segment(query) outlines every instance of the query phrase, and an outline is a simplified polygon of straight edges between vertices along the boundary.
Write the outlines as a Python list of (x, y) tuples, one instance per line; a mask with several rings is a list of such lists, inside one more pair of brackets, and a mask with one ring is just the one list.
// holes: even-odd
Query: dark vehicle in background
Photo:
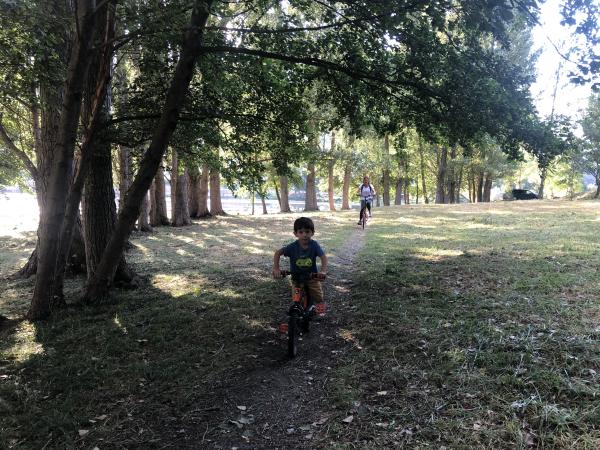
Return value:
[(538, 195), (533, 192), (529, 190), (523, 189), (512, 189), (510, 193), (506, 193), (502, 196), (504, 200), (526, 200), (539, 199)]

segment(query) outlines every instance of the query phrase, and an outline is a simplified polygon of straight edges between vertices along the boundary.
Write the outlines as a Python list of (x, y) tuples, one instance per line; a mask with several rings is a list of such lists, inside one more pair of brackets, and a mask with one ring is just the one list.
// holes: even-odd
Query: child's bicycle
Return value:
[[(294, 287), (292, 298), (293, 302), (288, 311), (288, 323), (279, 327), (282, 332), (287, 332), (288, 340), (288, 354), (290, 358), (294, 358), (297, 354), (299, 337), (303, 333), (308, 333), (310, 326), (310, 322), (316, 313), (315, 305), (310, 297), (308, 290), (305, 285), (301, 287)], [(292, 274), (292, 272), (283, 270), (281, 272), (282, 278)], [(324, 279), (314, 272), (310, 278), (315, 278)]]
[(368, 216), (367, 207), (365, 206), (362, 210), (361, 218), (360, 222), (363, 229), (364, 229), (366, 224), (368, 220)]

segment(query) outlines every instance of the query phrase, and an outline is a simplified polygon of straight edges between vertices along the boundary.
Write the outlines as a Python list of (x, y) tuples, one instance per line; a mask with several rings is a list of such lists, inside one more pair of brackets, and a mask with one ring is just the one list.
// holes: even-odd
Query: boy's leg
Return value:
[(321, 283), (318, 279), (310, 279), (306, 285), (310, 296), (312, 300), (315, 305), (315, 307), (317, 314), (321, 315), (325, 313), (325, 304), (323, 301), (323, 293)]

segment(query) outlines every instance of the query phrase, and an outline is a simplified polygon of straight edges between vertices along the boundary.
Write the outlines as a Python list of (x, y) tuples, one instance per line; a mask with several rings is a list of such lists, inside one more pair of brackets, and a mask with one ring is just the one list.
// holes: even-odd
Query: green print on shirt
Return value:
[(311, 268), (312, 266), (312, 260), (309, 258), (298, 258), (296, 262), (296, 266), (300, 268)]

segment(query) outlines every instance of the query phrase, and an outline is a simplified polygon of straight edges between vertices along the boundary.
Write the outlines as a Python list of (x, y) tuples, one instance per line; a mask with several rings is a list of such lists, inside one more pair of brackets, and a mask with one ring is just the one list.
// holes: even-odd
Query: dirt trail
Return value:
[(363, 245), (365, 230), (359, 229), (352, 234), (343, 247), (333, 255), (329, 255), (330, 275), (324, 285), (325, 298), (328, 305), (327, 317), (312, 322), (310, 334), (301, 341), (298, 356), (291, 361), (285, 355), (285, 343), (281, 342), (274, 360), (266, 361), (264, 368), (250, 372), (242, 383), (228, 389), (224, 396), (222, 410), (229, 412), (215, 428), (208, 427), (201, 441), (193, 448), (255, 450), (319, 449), (327, 446), (326, 431), (330, 423), (330, 416), (335, 413), (327, 396), (326, 387), (336, 366), (336, 356), (350, 349), (352, 345), (339, 337), (339, 331), (347, 320), (348, 300), (353, 278), (352, 274), (354, 257)]

